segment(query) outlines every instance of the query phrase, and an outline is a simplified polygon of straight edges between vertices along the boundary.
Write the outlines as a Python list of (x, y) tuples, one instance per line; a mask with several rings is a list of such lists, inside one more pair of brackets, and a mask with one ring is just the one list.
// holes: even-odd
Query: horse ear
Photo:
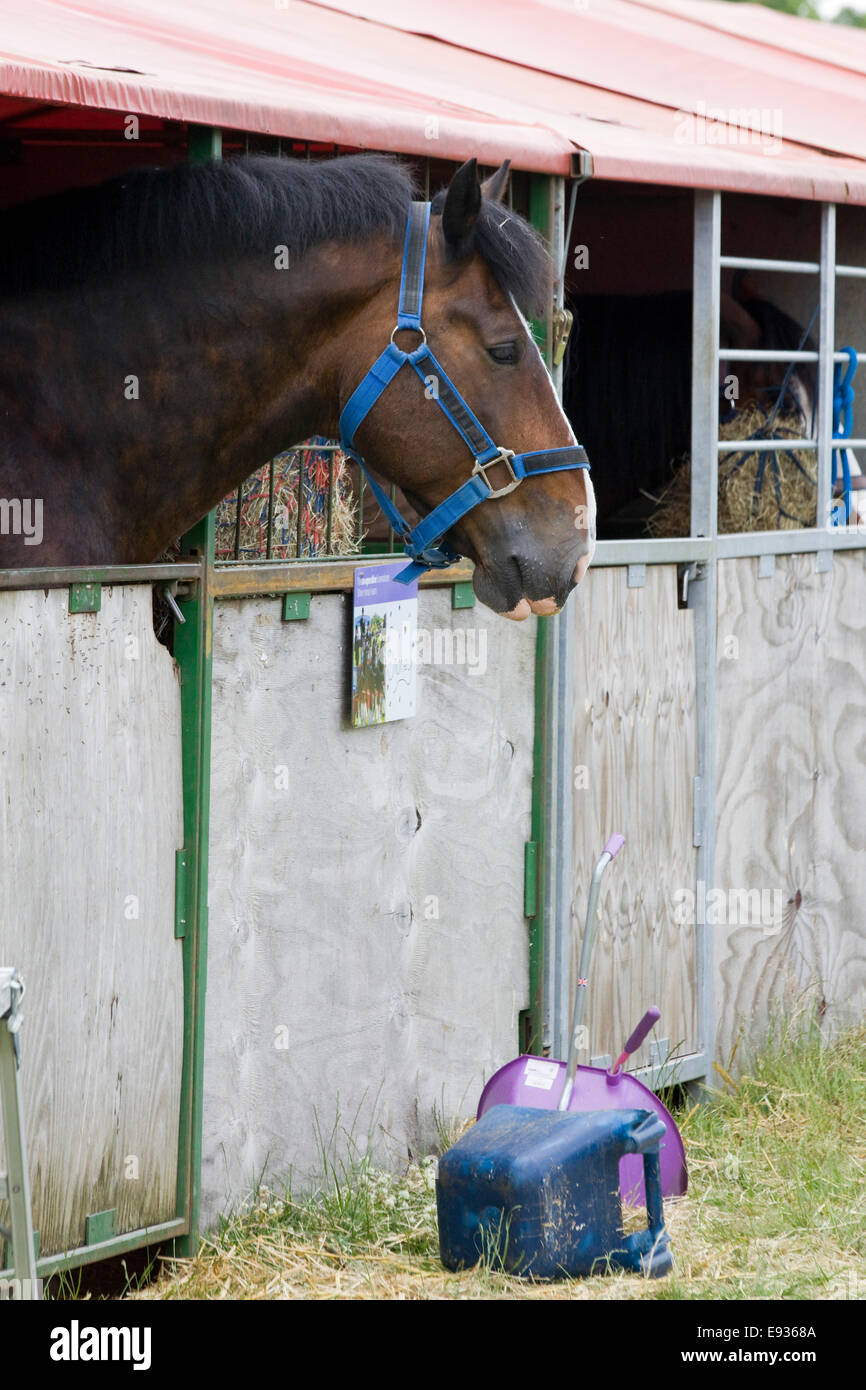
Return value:
[(510, 172), (510, 160), (505, 160), (496, 172), (481, 184), (481, 192), (484, 197), (492, 201), (503, 202)]
[(446, 243), (455, 255), (466, 254), (474, 226), (481, 208), (481, 189), (477, 172), (477, 160), (473, 158), (460, 167), (453, 176), (448, 188), (442, 214), (442, 228)]

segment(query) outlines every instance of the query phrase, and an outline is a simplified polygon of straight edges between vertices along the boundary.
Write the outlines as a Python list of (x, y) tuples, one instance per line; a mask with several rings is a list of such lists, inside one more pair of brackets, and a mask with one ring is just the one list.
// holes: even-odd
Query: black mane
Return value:
[[(223, 161), (132, 170), (97, 187), (77, 189), (13, 207), (0, 214), (0, 297), (81, 285), (99, 276), (152, 266), (240, 257), (286, 245), (291, 256), (299, 256), (320, 242), (361, 240), (382, 233), (402, 243), (408, 207), (417, 191), (410, 168), (391, 156), (368, 154), (313, 161), (265, 156), (241, 156)], [(512, 295), (523, 312), (535, 312), (544, 302), (549, 264), (541, 241), (529, 225), (499, 204), (484, 201), (476, 229), (476, 244), (504, 291)]]
[(0, 216), (0, 293), (61, 288), (81, 284), (99, 275), (154, 265), (241, 257), (285, 244), (293, 257), (322, 241), (361, 239), (380, 232), (402, 238), (408, 206), (414, 191), (410, 170), (388, 157), (369, 155), (317, 162), (268, 156), (251, 156), (164, 168), (138, 168), (95, 187), (77, 189), (15, 207)]

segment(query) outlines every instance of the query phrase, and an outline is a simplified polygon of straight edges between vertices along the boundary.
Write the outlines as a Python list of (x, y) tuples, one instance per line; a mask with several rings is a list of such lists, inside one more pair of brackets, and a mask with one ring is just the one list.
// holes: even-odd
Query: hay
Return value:
[[(273, 519), (270, 556), (275, 560), (356, 554), (360, 547), (356, 501), (345, 455), (322, 439), (316, 438), (278, 455), (273, 461)], [(241, 518), (239, 544), (237, 523), (238, 493), (226, 497), (216, 508), (216, 559), (258, 560), (268, 557), (268, 522), (270, 502), (270, 464), (265, 464), (247, 479), (241, 490)], [(299, 478), (303, 478), (300, 551), (298, 543)]]
[[(792, 529), (815, 525), (816, 508), (815, 451), (792, 448), (774, 453), (720, 454), (718, 493), (718, 532), (723, 533)], [(648, 519), (647, 528), (651, 535), (658, 537), (684, 536), (690, 533), (691, 486), (690, 460), (687, 455), (678, 465), (671, 481), (658, 499), (658, 508)], [(732, 419), (720, 425), (720, 439), (774, 438), (796, 441), (807, 437), (800, 415), (778, 415), (770, 428), (769, 412), (753, 402), (748, 402)]]
[[(765, 1047), (733, 1081), (733, 1095), (714, 1091), (678, 1119), (688, 1152), (689, 1193), (664, 1204), (674, 1258), (673, 1274), (658, 1280), (625, 1271), (539, 1285), (482, 1264), (464, 1272), (448, 1272), (439, 1261), (434, 1160), (430, 1155), (393, 1174), (364, 1160), (356, 1172), (345, 1171), (333, 1191), (302, 1196), (258, 1186), (247, 1209), (227, 1217), (221, 1229), (204, 1239), (195, 1259), (162, 1258), (159, 1279), (130, 1289), (129, 1297), (146, 1300), (228, 1299), (381, 1300), (862, 1300), (866, 1294), (863, 1254), (866, 1225), (866, 1138), (862, 1121), (866, 1099), (866, 1024), (825, 1040), (810, 1008), (786, 1014)], [(623, 1210), (626, 1232), (644, 1228), (643, 1210)]]

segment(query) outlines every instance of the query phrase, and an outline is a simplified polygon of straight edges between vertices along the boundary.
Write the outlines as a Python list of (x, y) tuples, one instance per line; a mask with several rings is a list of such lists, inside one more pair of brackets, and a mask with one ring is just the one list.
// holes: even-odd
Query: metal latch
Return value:
[(569, 310), (561, 306), (554, 310), (552, 317), (552, 361), (554, 367), (558, 367), (563, 361), (570, 333), (573, 323), (573, 313)]
[(679, 605), (682, 609), (688, 607), (688, 592), (690, 583), (700, 581), (704, 576), (704, 567), (697, 561), (683, 563), (678, 567), (681, 586), (681, 595)]
[(165, 583), (162, 587), (163, 595), (176, 620), (181, 624), (185, 624), (186, 619), (176, 600), (176, 595), (186, 596), (190, 591), (190, 587), (175, 580)]

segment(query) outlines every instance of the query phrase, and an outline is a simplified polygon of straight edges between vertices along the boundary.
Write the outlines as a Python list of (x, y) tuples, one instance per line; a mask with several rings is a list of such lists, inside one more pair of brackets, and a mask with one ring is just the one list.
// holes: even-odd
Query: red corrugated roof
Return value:
[(10, 99), (0, 113), (7, 118), (26, 101), (129, 112), (341, 144), (462, 158), (475, 154), (487, 164), (509, 156), (518, 167), (565, 173), (575, 150), (589, 151), (598, 177), (866, 202), (866, 32), (792, 18), (757, 6), (698, 0), (443, 0), (433, 5), (405, 5), (405, 0), (62, 0), (4, 0), (0, 33), (0, 91)]

